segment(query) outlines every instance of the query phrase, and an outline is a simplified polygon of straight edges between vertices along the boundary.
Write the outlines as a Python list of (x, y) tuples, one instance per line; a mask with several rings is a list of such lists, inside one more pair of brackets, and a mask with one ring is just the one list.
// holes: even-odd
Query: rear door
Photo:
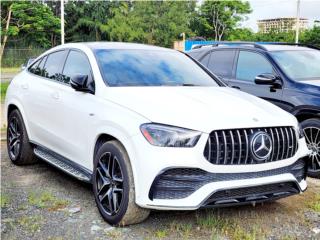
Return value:
[(270, 61), (262, 54), (258, 52), (254, 51), (246, 50), (240, 50), (236, 59), (234, 73), (232, 79), (229, 80), (229, 86), (235, 88), (239, 89), (248, 93), (255, 95), (271, 102), (281, 107), (282, 103), (282, 95), (283, 91), (282, 88), (278, 89), (275, 89), (269, 85), (259, 85), (255, 84), (255, 79), (257, 75), (264, 74), (269, 74), (278, 75)]
[(52, 143), (56, 140), (57, 136), (52, 127), (52, 125), (59, 113), (55, 111), (55, 100), (57, 96), (55, 94), (57, 87), (57, 82), (60, 77), (61, 79), (61, 73), (67, 52), (66, 50), (60, 50), (55, 52), (51, 53), (44, 57), (38, 65), (34, 64), (28, 70), (30, 74), (28, 77), (29, 81), (27, 91), (28, 89), (28, 97), (25, 98), (29, 123), (32, 134), (32, 140), (38, 144), (40, 144), (48, 148), (52, 148)]
[(226, 49), (224, 50), (215, 50), (210, 52), (206, 55), (201, 58), (200, 62), (204, 65), (212, 72), (216, 75), (223, 81), (224, 81), (227, 85), (232, 76), (232, 71), (236, 54), (236, 50), (230, 49)]

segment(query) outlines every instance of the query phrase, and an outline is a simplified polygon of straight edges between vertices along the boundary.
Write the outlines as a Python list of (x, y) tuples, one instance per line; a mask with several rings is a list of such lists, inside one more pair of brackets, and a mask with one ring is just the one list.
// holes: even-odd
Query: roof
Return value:
[(164, 48), (151, 45), (135, 43), (115, 42), (85, 42), (81, 44), (83, 44), (92, 49), (125, 49), (130, 50), (128, 49), (135, 50), (154, 50), (171, 51), (175, 51), (172, 49)]
[(208, 51), (214, 49), (232, 49), (230, 48), (237, 49), (258, 49), (266, 51), (292, 51), (309, 50), (316, 49), (316, 47), (300, 45), (289, 44), (283, 43), (264, 43), (244, 42), (220, 42), (220, 43), (208, 45), (204, 45), (198, 48), (194, 49), (188, 52), (197, 53), (199, 53)]
[(268, 51), (280, 51), (287, 50), (285, 51), (300, 50), (311, 50), (311, 48), (306, 47), (302, 46), (292, 45), (285, 45), (269, 44), (261, 44), (261, 46), (263, 46)]

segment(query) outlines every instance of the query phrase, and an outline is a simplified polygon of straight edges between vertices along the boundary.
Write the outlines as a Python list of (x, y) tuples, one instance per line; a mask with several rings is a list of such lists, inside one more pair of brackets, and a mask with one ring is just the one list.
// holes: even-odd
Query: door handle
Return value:
[(59, 93), (57, 92), (53, 92), (51, 95), (52, 98), (55, 99), (59, 99)]
[(22, 85), (21, 83), (21, 88), (24, 89), (28, 89), (28, 87), (29, 87), (27, 83), (23, 83)]
[(241, 90), (239, 89), (242, 89), (238, 86), (231, 86), (233, 88)]

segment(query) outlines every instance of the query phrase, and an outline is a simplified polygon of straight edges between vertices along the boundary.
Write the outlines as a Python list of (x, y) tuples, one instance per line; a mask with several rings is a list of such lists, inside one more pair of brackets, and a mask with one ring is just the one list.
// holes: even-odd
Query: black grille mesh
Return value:
[(182, 168), (170, 169), (157, 176), (153, 183), (149, 193), (149, 199), (181, 199), (187, 197), (204, 185), (213, 182), (236, 180), (245, 179), (253, 179), (255, 178), (271, 176), (289, 173), (293, 174), (298, 181), (299, 182), (305, 178), (306, 168), (305, 159), (300, 159), (292, 165), (276, 169), (256, 172), (230, 173), (210, 173), (200, 169), (192, 168)]
[(278, 198), (295, 194), (300, 192), (300, 191), (296, 183), (292, 182), (286, 182), (280, 183), (271, 184), (260, 186), (248, 187), (233, 189), (223, 190), (216, 192), (209, 197), (204, 204), (205, 206), (212, 205), (221, 205), (233, 203), (234, 204), (248, 203), (248, 202), (265, 200)]

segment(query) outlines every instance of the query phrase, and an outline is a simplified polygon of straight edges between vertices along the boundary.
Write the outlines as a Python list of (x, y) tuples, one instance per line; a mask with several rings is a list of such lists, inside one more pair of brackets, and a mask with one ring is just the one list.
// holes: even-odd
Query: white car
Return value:
[(200, 208), (253, 203), (276, 199), (305, 191), (307, 187), (305, 157), (309, 152), (295, 117), (268, 102), (234, 89), (228, 88), (202, 66), (184, 54), (170, 49), (137, 44), (100, 42), (65, 44), (52, 49), (39, 56), (32, 65), (17, 75), (12, 81), (8, 89), (5, 106), (8, 119), (8, 153), (13, 163), (19, 165), (34, 163), (38, 157), (81, 180), (92, 183), (95, 199), (100, 212), (106, 221), (114, 225), (125, 225), (140, 222), (148, 216), (150, 209), (169, 210), (192, 210)]

